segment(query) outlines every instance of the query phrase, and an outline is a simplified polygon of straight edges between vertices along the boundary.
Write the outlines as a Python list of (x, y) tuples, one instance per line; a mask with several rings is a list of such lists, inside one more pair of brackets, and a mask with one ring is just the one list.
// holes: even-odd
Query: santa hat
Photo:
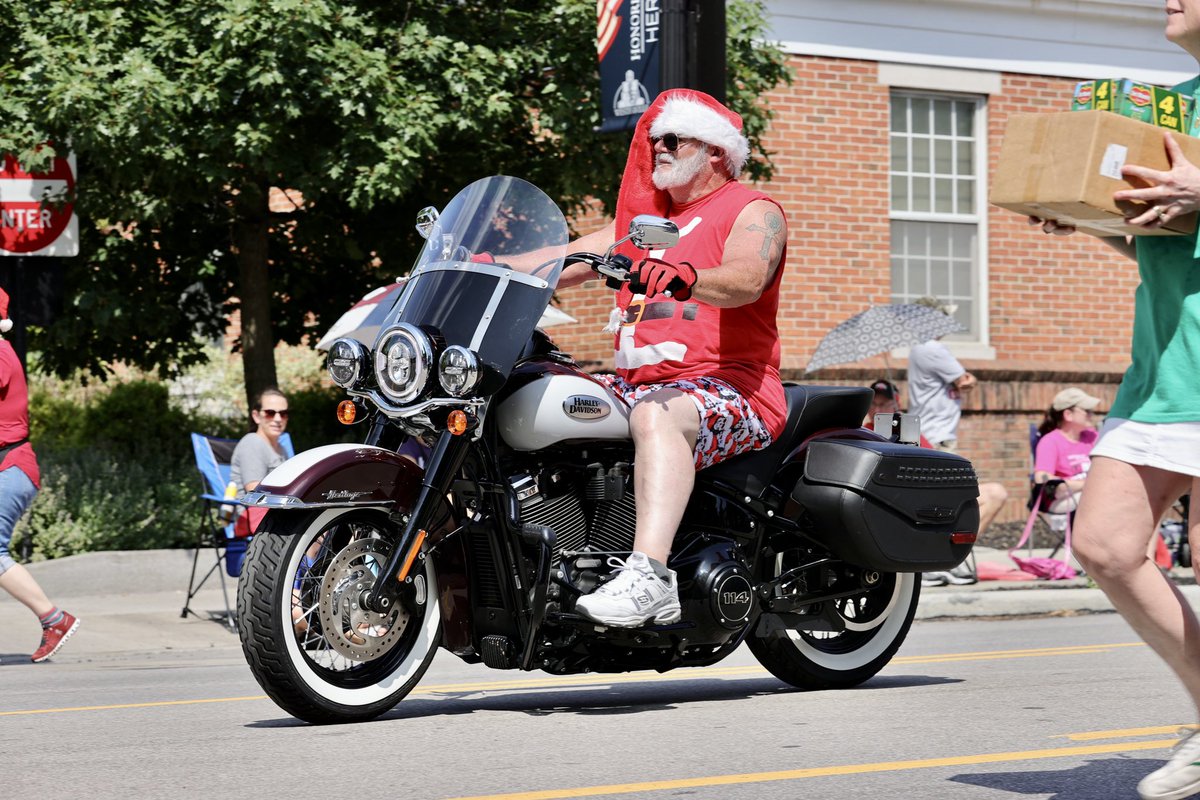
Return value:
[(652, 139), (673, 132), (682, 137), (695, 139), (722, 149), (726, 166), (733, 177), (738, 177), (749, 155), (749, 142), (742, 133), (743, 123), (741, 117), (727, 108), (706, 93), (692, 92), (668, 93), (661, 110), (652, 121), (649, 132)]
[(8, 317), (9, 295), (0, 287), (0, 334), (8, 332), (13, 326), (13, 322)]
[[(630, 147), (617, 202), (615, 225), (618, 237), (628, 230), (629, 221), (638, 214), (666, 215), (670, 207), (669, 194), (655, 187), (652, 178), (654, 159), (651, 138), (671, 133), (687, 138), (693, 138), (722, 149), (726, 166), (734, 178), (739, 175), (749, 155), (749, 144), (742, 132), (742, 118), (706, 93), (688, 89), (672, 89), (661, 93), (639, 119)], [(628, 242), (620, 248), (633, 259), (639, 255), (636, 250)]]

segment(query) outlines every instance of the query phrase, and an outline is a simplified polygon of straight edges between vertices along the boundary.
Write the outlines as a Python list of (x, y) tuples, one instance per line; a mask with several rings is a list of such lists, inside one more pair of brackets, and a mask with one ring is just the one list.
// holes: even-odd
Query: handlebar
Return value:
[(597, 274), (605, 278), (607, 287), (616, 290), (629, 281), (630, 277), (629, 273), (633, 265), (631, 259), (623, 255), (615, 254), (607, 257), (585, 252), (579, 252), (568, 255), (565, 259), (564, 266), (576, 263), (585, 263)]

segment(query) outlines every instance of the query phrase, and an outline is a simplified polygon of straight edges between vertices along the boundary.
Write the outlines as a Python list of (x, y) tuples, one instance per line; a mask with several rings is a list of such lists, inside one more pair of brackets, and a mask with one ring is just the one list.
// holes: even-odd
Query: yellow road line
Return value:
[(249, 700), (258, 700), (267, 699), (265, 695), (235, 697), (164, 701), (104, 705), (8, 711), (0, 711), (0, 716), (10, 716), (85, 711), (144, 708), (212, 703), (237, 702)]
[[(409, 696), (426, 696), (520, 690), (555, 690), (603, 685), (768, 676), (768, 671), (757, 665), (729, 667), (711, 666), (701, 670), (683, 669), (659, 675), (641, 672), (570, 675), (566, 676), (542, 676), (531, 678), (418, 686)], [(1142, 642), (1105, 644), (941, 654), (937, 655), (896, 657), (888, 666), (931, 664), (968, 661), (1095, 654), (1116, 648), (1145, 647)], [(7, 711), (0, 711), (0, 717), (21, 715), (144, 708), (267, 699), (265, 695), (218, 698)]]
[(1091, 741), (1091, 740), (1166, 734), (1177, 734), (1181, 728), (1195, 729), (1197, 726), (1193, 724), (1177, 724), (1179, 725), (1144, 727), (1104, 731), (1064, 734), (1059, 735), (1053, 738), (1064, 738), (1075, 741)]
[(1110, 744), (913, 760), (859, 764), (742, 774), (708, 776), (704, 777), (521, 792), (453, 798), (453, 800), (551, 800), (621, 794), (797, 780), (824, 777), (1021, 761), (1169, 748), (1175, 744), (1175, 739), (1145, 742)]

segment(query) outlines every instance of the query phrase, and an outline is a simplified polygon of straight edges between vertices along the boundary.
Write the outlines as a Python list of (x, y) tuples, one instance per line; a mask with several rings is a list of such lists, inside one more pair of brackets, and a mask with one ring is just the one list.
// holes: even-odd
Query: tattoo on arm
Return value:
[(760, 252), (760, 257), (764, 260), (770, 261), (772, 248), (783, 227), (782, 217), (774, 213), (767, 213), (764, 218), (765, 227), (757, 224), (751, 225), (746, 229), (750, 231), (764, 232), (764, 240)]

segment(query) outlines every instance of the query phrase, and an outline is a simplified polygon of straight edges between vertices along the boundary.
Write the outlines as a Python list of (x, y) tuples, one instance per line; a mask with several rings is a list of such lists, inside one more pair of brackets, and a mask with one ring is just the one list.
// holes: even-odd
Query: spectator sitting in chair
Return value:
[[(978, 500), (980, 517), (979, 534), (980, 536), (996, 516), (1008, 497), (1008, 491), (998, 482), (979, 483), (979, 496)], [(874, 394), (872, 406), (863, 426), (873, 430), (874, 415), (878, 413), (892, 413), (900, 411), (900, 397), (898, 388), (890, 381), (882, 378), (870, 384)], [(975, 571), (967, 561), (951, 570), (925, 573), (921, 583), (926, 586), (952, 584), (963, 585), (977, 583)], [(921, 435), (920, 446), (936, 449)]]
[[(279, 466), (287, 459), (279, 440), (286, 428), (289, 413), (287, 397), (277, 389), (267, 389), (260, 394), (251, 412), (256, 429), (243, 436), (236, 446), (231, 459), (230, 479), (235, 485), (238, 497), (254, 489), (270, 471)], [(266, 509), (250, 508), (238, 517), (235, 530), (237, 536), (250, 536), (265, 513)]]
[(1040, 485), (1053, 478), (1064, 481), (1055, 489), (1055, 495), (1047, 510), (1057, 515), (1076, 510), (1091, 461), (1090, 454), (1098, 436), (1093, 423), (1094, 411), (1101, 401), (1078, 388), (1073, 387), (1062, 390), (1055, 396), (1039, 428), (1040, 438), (1036, 444), (1034, 475), (1034, 482)]

